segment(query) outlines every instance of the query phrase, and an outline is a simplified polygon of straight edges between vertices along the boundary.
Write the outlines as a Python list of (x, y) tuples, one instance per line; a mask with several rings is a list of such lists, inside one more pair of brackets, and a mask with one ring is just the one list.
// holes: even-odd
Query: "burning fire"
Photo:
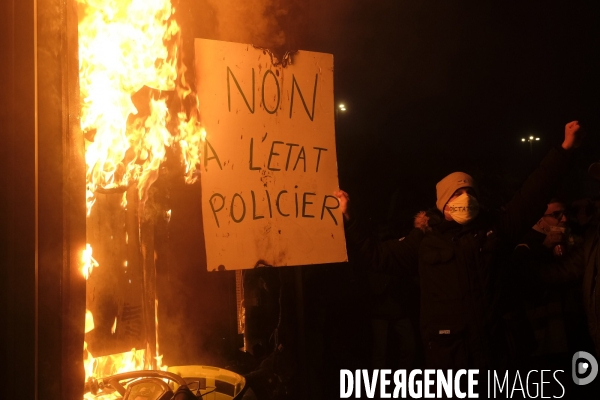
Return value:
[[(193, 182), (200, 149), (199, 144), (203, 137), (197, 111), (197, 98), (185, 80), (186, 67), (179, 61), (180, 28), (173, 17), (174, 10), (169, 0), (135, 0), (125, 1), (103, 0), (78, 0), (86, 6), (79, 22), (80, 89), (82, 101), (81, 126), (86, 138), (87, 194), (88, 216), (95, 199), (95, 191), (99, 188), (108, 189), (126, 186), (137, 180), (140, 199), (144, 202), (148, 188), (158, 178), (158, 169), (166, 154), (166, 147), (178, 144), (185, 166), (186, 182)], [(181, 110), (171, 114), (165, 102), (171, 94), (187, 100), (187, 104), (196, 104), (190, 111)], [(173, 125), (172, 133), (166, 128)], [(134, 103), (133, 95), (139, 100)]]
[[(90, 244), (86, 244), (86, 248), (83, 252), (82, 257), (82, 273), (87, 281), (92, 272), (93, 268), (99, 267), (98, 263), (92, 256), (92, 248)], [(87, 320), (87, 314), (86, 316), (86, 322)]]
[(87, 333), (93, 330), (94, 328), (94, 322), (92, 313), (88, 310), (86, 310), (85, 325), (85, 333)]
[[(82, 105), (81, 114), (81, 127), (85, 134), (86, 188), (87, 213), (89, 217), (98, 190), (127, 187), (136, 181), (141, 209), (146, 201), (148, 189), (158, 177), (159, 166), (165, 159), (168, 147), (177, 147), (185, 167), (185, 181), (192, 184), (196, 179), (201, 146), (206, 134), (199, 121), (197, 98), (185, 79), (186, 68), (180, 59), (181, 30), (173, 16), (175, 11), (169, 0), (78, 0), (80, 4), (79, 27), (79, 68)], [(148, 349), (94, 358), (84, 342), (84, 358), (86, 378), (106, 376), (121, 372), (151, 368), (166, 369), (158, 352), (158, 343), (153, 363)], [(92, 246), (87, 244), (82, 257), (82, 272), (87, 280), (93, 269), (99, 266), (92, 256)], [(181, 110), (170, 111), (166, 102), (177, 95)], [(94, 329), (92, 312), (86, 311), (86, 333)], [(127, 199), (124, 192), (121, 207), (127, 208)]]
[[(94, 358), (87, 348), (87, 343), (84, 341), (84, 355), (83, 359), (85, 372), (85, 379), (104, 377), (120, 373), (154, 368), (151, 361), (147, 356), (149, 349), (138, 350), (134, 348), (128, 352)], [(86, 310), (86, 318), (85, 333), (91, 332), (94, 328), (93, 314), (88, 310)], [(103, 394), (101, 393), (97, 396), (103, 399), (121, 398), (119, 394), (113, 393)], [(157, 369), (166, 370), (167, 366), (162, 366), (162, 355), (155, 357)], [(90, 393), (85, 393), (84, 399), (94, 399), (98, 397)], [(117, 319), (115, 318), (112, 333), (114, 334), (116, 330)], [(158, 355), (158, 343), (156, 349)], [(158, 330), (158, 324), (156, 329)]]
[[(156, 342), (156, 354), (155, 358), (156, 364), (156, 369), (166, 371), (168, 367), (168, 366), (164, 365), (163, 367), (162, 362), (163, 355), (160, 354), (158, 340)], [(157, 339), (158, 337), (158, 299), (155, 299), (155, 333)]]
[[(103, 357), (94, 358), (87, 349), (87, 345), (84, 341), (84, 366), (86, 374), (86, 381), (91, 377), (97, 377), (108, 376), (120, 373), (138, 370), (151, 369), (151, 365), (148, 364), (145, 350), (139, 350), (133, 349), (129, 352), (111, 355)], [(117, 392), (104, 394), (101, 393), (97, 396), (87, 392), (84, 396), (84, 399), (97, 399), (98, 397), (104, 399), (116, 399), (121, 397)]]

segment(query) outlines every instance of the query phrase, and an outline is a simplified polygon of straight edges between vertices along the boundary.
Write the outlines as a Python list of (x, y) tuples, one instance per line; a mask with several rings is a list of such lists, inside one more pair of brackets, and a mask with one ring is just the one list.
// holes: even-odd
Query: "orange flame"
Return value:
[[(184, 78), (186, 69), (179, 61), (180, 28), (173, 18), (174, 11), (169, 0), (134, 0), (117, 2), (113, 0), (80, 0), (86, 7), (79, 24), (80, 64), (80, 86), (82, 102), (81, 126), (86, 135), (87, 194), (88, 214), (95, 200), (94, 192), (99, 188), (107, 189), (128, 185), (137, 180), (139, 193), (143, 204), (148, 187), (158, 178), (158, 169), (166, 154), (165, 148), (175, 143), (179, 145), (186, 168), (186, 180), (191, 183), (199, 156), (200, 126), (197, 109), (197, 99)], [(188, 112), (182, 111), (175, 114), (175, 132), (169, 132), (166, 127), (172, 117), (162, 95), (153, 94), (149, 100), (148, 111), (140, 112), (131, 97), (145, 87), (152, 88), (154, 92), (173, 91), (182, 99), (191, 95), (196, 108)]]
[[(84, 341), (84, 364), (86, 381), (90, 378), (97, 378), (109, 376), (120, 373), (146, 369), (151, 369), (151, 366), (148, 362), (146, 355), (146, 350), (137, 350), (134, 348), (129, 352), (116, 354), (95, 358), (92, 355), (87, 349), (87, 345)], [(83, 398), (94, 398), (96, 397), (88, 393)]]
[[(87, 343), (84, 341), (84, 355), (83, 359), (85, 372), (85, 378), (87, 382), (91, 378), (98, 378), (108, 376), (119, 373), (152, 368), (146, 356), (146, 350), (136, 350), (135, 348), (128, 352), (99, 357), (95, 358), (87, 348)], [(86, 322), (85, 333), (91, 332), (94, 328), (93, 316), (90, 310), (86, 310)], [(83, 398), (96, 398), (91, 393), (87, 393)], [(113, 326), (113, 334), (116, 327), (117, 321), (115, 317), (115, 322)], [(101, 398), (106, 398), (103, 394)]]
[(163, 355), (161, 355), (159, 351), (158, 334), (158, 299), (155, 299), (155, 324), (156, 346), (156, 354), (155, 358), (156, 364), (156, 369), (166, 371), (168, 368), (168, 366), (162, 364)]
[(94, 323), (93, 316), (90, 310), (86, 310), (85, 323), (85, 328), (84, 332), (87, 333), (93, 330), (95, 326)]
[[(79, 68), (82, 105), (81, 114), (81, 129), (85, 133), (86, 189), (87, 213), (89, 217), (98, 189), (127, 187), (136, 181), (142, 209), (149, 188), (157, 178), (160, 165), (165, 159), (168, 147), (178, 147), (185, 167), (185, 181), (192, 184), (197, 178), (196, 168), (199, 163), (201, 144), (206, 134), (200, 123), (197, 98), (185, 79), (186, 68), (180, 60), (181, 29), (173, 17), (175, 11), (169, 0), (78, 0), (81, 5), (79, 19)], [(122, 372), (151, 368), (154, 359), (158, 369), (165, 369), (156, 344), (156, 355), (152, 357), (148, 349), (94, 358), (84, 341), (84, 359), (86, 378), (106, 376)], [(99, 266), (92, 256), (92, 247), (88, 243), (82, 257), (82, 272), (87, 279), (94, 268)], [(179, 96), (181, 109), (172, 113), (167, 106), (167, 98), (172, 95)], [(86, 314), (86, 332), (93, 329), (93, 317), (89, 310)], [(124, 192), (121, 207), (127, 208), (127, 198)], [(191, 105), (191, 109), (185, 110), (183, 104)]]
[(87, 281), (92, 272), (93, 268), (99, 267), (99, 263), (92, 257), (92, 246), (88, 243), (85, 250), (83, 250), (82, 257), (82, 273)]
[(125, 191), (124, 190), (121, 202), (121, 206), (123, 209), (127, 209), (127, 192)]
[(87, 348), (87, 344), (84, 340), (84, 358), (83, 360), (85, 372), (85, 378), (86, 382), (89, 378), (95, 377), (95, 369), (97, 365), (95, 359), (92, 355), (88, 350)]

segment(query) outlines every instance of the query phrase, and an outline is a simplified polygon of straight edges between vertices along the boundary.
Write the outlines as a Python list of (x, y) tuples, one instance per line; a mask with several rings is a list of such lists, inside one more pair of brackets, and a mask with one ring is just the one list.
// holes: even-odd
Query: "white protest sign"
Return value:
[(251, 45), (200, 39), (195, 39), (196, 88), (199, 98), (201, 118), (206, 131), (206, 138), (201, 147), (202, 156), (201, 167), (202, 207), (208, 270), (215, 270), (221, 265), (228, 270), (253, 268), (257, 265), (285, 266), (347, 261), (343, 222), (338, 200), (333, 194), (338, 187), (334, 123), (333, 82), (333, 55), (302, 51), (293, 54), (292, 65), (276, 66), (270, 54)]

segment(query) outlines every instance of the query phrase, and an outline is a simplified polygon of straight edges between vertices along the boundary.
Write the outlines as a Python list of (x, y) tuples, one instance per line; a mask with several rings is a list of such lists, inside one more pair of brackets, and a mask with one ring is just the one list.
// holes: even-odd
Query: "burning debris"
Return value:
[[(79, 0), (79, 43), (81, 106), (81, 125), (85, 138), (87, 221), (87, 244), (82, 256), (82, 272), (87, 281), (86, 341), (84, 345), (84, 360), (87, 380), (122, 372), (146, 369), (163, 369), (157, 341), (157, 303), (154, 276), (154, 257), (151, 222), (144, 211), (149, 189), (159, 176), (159, 166), (165, 161), (169, 147), (180, 154), (187, 183), (195, 182), (201, 142), (206, 135), (199, 123), (196, 96), (187, 83), (185, 77), (186, 68), (180, 60), (181, 31), (174, 17), (175, 10), (169, 0), (140, 1)], [(92, 276), (93, 269), (100, 271)]]
[[(201, 153), (207, 153), (207, 132), (200, 120), (198, 97), (186, 79), (187, 67), (183, 64), (181, 30), (175, 18), (175, 9), (169, 0), (79, 0), (79, 73), (81, 100), (81, 127), (85, 140), (87, 222), (86, 227), (87, 246), (82, 256), (82, 272), (87, 281), (86, 298), (86, 332), (83, 355), (87, 385), (98, 389), (98, 382), (109, 375), (138, 370), (164, 370), (158, 343), (158, 305), (156, 285), (156, 252), (154, 232), (158, 220), (169, 222), (172, 217), (170, 207), (157, 206), (154, 184), (167, 169), (174, 170), (190, 185), (198, 179)], [(272, 65), (284, 67), (291, 63), (293, 53), (287, 52), (279, 62), (269, 48), (280, 49), (285, 42), (285, 36), (274, 18), (265, 18), (266, 10), (279, 7), (262, 1), (260, 8), (250, 4), (244, 6), (217, 4), (221, 11), (222, 6), (249, 8), (266, 24), (251, 23), (263, 53), (269, 55)], [(94, 390), (85, 396), (92, 398), (103, 393)], [(239, 15), (248, 23), (247, 11)], [(238, 325), (238, 331), (244, 332), (244, 325)], [(287, 12), (280, 8), (276, 15)]]

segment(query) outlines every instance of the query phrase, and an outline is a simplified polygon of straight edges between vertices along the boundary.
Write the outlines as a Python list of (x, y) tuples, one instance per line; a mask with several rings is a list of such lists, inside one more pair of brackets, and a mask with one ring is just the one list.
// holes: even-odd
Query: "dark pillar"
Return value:
[(85, 176), (83, 138), (79, 131), (79, 112), (76, 1), (36, 0), (29, 2), (7, 0), (0, 2), (0, 35), (2, 58), (0, 65), (0, 113), (1, 145), (0, 165), (1, 187), (0, 288), (2, 320), (0, 331), (1, 363), (7, 367), (3, 377), (3, 398), (42, 398), (81, 399), (83, 392), (83, 377), (82, 354), (85, 307), (85, 280), (80, 271), (81, 253), (85, 246)]

